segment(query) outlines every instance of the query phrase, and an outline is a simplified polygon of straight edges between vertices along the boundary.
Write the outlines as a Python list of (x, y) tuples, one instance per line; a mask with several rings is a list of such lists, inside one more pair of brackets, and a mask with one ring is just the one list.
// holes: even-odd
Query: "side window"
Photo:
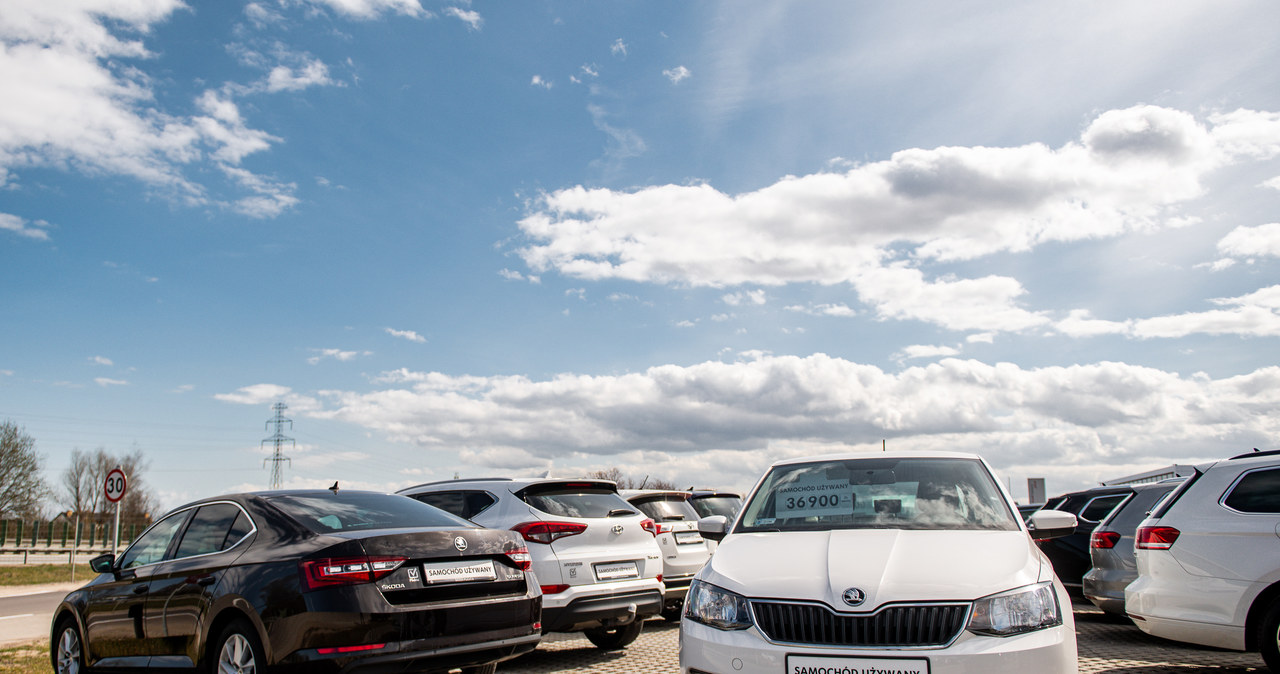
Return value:
[[(183, 536), (175, 556), (181, 558), (218, 552), (228, 548), (242, 538), (244, 533), (232, 539), (232, 531), (237, 528), (237, 522), (244, 518), (243, 512), (236, 505), (229, 503), (219, 503), (200, 507)], [(250, 528), (247, 521), (239, 525), (239, 530), (247, 533)]]
[(1280, 514), (1280, 469), (1268, 469), (1247, 473), (1241, 478), (1223, 501), (1224, 505), (1240, 512), (1262, 514)]
[(1117, 506), (1129, 498), (1130, 494), (1115, 494), (1113, 495), (1103, 496), (1097, 497), (1089, 501), (1081, 511), (1078, 516), (1084, 520), (1095, 523), (1100, 521), (1108, 515)]
[(477, 515), (487, 509), (498, 500), (486, 491), (468, 491), (435, 492), (414, 495), (413, 498), (432, 506), (439, 508), (457, 516), (469, 519)]
[(173, 514), (157, 523), (146, 532), (123, 553), (120, 560), (120, 568), (125, 570), (156, 563), (162, 561), (174, 537), (191, 514), (190, 509)]

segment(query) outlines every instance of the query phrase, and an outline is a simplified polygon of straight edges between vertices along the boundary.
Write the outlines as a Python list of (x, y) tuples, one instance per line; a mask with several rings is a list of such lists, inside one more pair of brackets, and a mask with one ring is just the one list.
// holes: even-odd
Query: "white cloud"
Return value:
[(817, 316), (852, 317), (858, 313), (843, 303), (837, 304), (823, 303), (809, 306), (793, 305), (785, 307), (786, 310), (801, 313)]
[(95, 380), (93, 381), (101, 387), (120, 386), (124, 386), (129, 384), (129, 381), (101, 377), (93, 379)]
[[(751, 451), (757, 462), (792, 454), (879, 447), (881, 437), (901, 447), (974, 451), (989, 457), (998, 468), (1068, 466), (1085, 482), (1088, 471), (1116, 472), (1115, 465), (1198, 461), (1269, 443), (1280, 431), (1280, 417), (1256, 412), (1280, 405), (1280, 367), (1270, 367), (1240, 376), (1216, 379), (1118, 363), (1032, 368), (951, 358), (890, 373), (876, 367), (818, 354), (808, 357), (776, 356), (755, 352), (734, 363), (706, 362), (690, 366), (667, 365), (620, 376), (559, 375), (539, 381), (519, 376), (481, 377), (398, 371), (392, 378), (408, 387), (360, 392), (327, 392), (325, 409), (310, 412), (316, 416), (355, 424), (427, 451), (468, 451), (468, 459), (483, 464), (532, 466), (573, 457), (604, 462), (631, 452), (662, 452), (677, 458), (670, 463), (707, 460), (709, 450), (725, 456)], [(252, 394), (248, 388), (219, 399), (258, 404), (285, 396), (289, 389), (264, 386)], [(942, 355), (946, 347), (919, 346), (906, 351), (908, 356)]]
[(384, 329), (388, 334), (394, 337), (405, 339), (412, 342), (419, 343), (426, 343), (426, 338), (411, 330), (396, 330), (389, 327)]
[(754, 192), (730, 196), (704, 184), (655, 186), (631, 191), (571, 187), (542, 195), (518, 223), (529, 243), (517, 252), (534, 271), (555, 270), (570, 277), (718, 287), (749, 284), (847, 283), (884, 319), (928, 321), (954, 330), (1011, 331), (1046, 325), (1050, 319), (1018, 305), (1026, 290), (1013, 278), (994, 276), (972, 279), (927, 277), (921, 265), (973, 260), (1001, 252), (1025, 252), (1048, 243), (1100, 239), (1188, 223), (1176, 209), (1202, 194), (1201, 179), (1214, 168), (1245, 159), (1273, 156), (1280, 141), (1280, 127), (1272, 113), (1245, 111), (1210, 116), (1210, 128), (1183, 112), (1151, 105), (1101, 113), (1083, 132), (1080, 140), (1054, 149), (1036, 143), (1012, 148), (962, 147), (904, 150), (883, 161), (855, 166), (848, 171), (786, 178)]
[(903, 348), (901, 352), (895, 356), (895, 359), (900, 360), (935, 358), (954, 356), (959, 354), (959, 350), (953, 347), (938, 345), (910, 345)]
[(1280, 190), (1280, 176), (1270, 179), (1264, 182), (1263, 186), (1273, 189)]
[(351, 18), (366, 20), (377, 18), (387, 13), (404, 15), (414, 17), (427, 17), (431, 15), (424, 10), (418, 0), (305, 0), (314, 4), (327, 7), (342, 15)]
[(444, 15), (458, 19), (467, 24), (470, 30), (478, 30), (482, 27), (483, 19), (478, 12), (470, 10), (466, 10), (456, 7), (448, 7), (443, 10)]
[(23, 237), (47, 242), (50, 238), (47, 231), (49, 224), (43, 221), (30, 222), (16, 215), (0, 212), (0, 230), (9, 231)]
[(1091, 337), (1110, 334), (1128, 334), (1132, 328), (1132, 324), (1128, 322), (1117, 322), (1093, 318), (1088, 310), (1072, 310), (1068, 318), (1057, 322), (1054, 327), (1062, 333), (1072, 337)]
[(266, 91), (270, 92), (291, 91), (299, 91), (312, 86), (335, 85), (334, 81), (330, 79), (327, 66), (319, 60), (313, 59), (296, 69), (285, 65), (276, 65), (269, 73), (264, 84)]
[(532, 78), (530, 84), (533, 86), (543, 88), (549, 90), (553, 87), (553, 82), (545, 80), (539, 75), (535, 74)]
[(225, 394), (215, 394), (214, 398), (219, 401), (237, 404), (254, 405), (269, 405), (278, 402), (285, 402), (291, 410), (306, 413), (320, 413), (321, 405), (316, 398), (293, 393), (291, 388), (283, 386), (263, 383), (240, 388), (234, 392)]
[(622, 38), (618, 38), (612, 44), (610, 48), (612, 55), (619, 56), (625, 57), (628, 52), (628, 48)]
[(308, 363), (313, 365), (317, 364), (323, 360), (332, 359), (342, 362), (350, 361), (360, 356), (367, 356), (373, 353), (369, 351), (344, 351), (339, 349), (327, 348), (325, 349), (311, 349), (316, 355), (307, 359)]
[(1140, 338), (1178, 338), (1193, 334), (1232, 335), (1259, 337), (1280, 337), (1280, 285), (1263, 288), (1244, 296), (1210, 300), (1214, 303), (1228, 308), (1201, 312), (1192, 312), (1133, 321), (1132, 334)]
[(692, 74), (690, 70), (684, 66), (677, 66), (676, 68), (663, 70), (662, 72), (673, 84), (677, 84), (683, 80), (689, 78)]
[(725, 295), (721, 298), (724, 303), (731, 306), (740, 306), (748, 303), (756, 305), (764, 305), (767, 301), (766, 291), (757, 289), (749, 291), (731, 293)]
[(111, 359), (101, 356), (94, 356), (89, 358), (90, 362), (91, 362), (97, 365), (110, 366), (114, 365)]
[(1222, 254), (1238, 258), (1248, 258), (1265, 256), (1280, 257), (1280, 223), (1271, 223), (1253, 227), (1243, 226), (1235, 228), (1220, 240), (1217, 245), (1218, 249)]
[(525, 275), (518, 271), (504, 268), (504, 269), (499, 270), (498, 274), (505, 279), (515, 281), (527, 281), (533, 284), (540, 284), (541, 278), (536, 275), (530, 275), (526, 277)]

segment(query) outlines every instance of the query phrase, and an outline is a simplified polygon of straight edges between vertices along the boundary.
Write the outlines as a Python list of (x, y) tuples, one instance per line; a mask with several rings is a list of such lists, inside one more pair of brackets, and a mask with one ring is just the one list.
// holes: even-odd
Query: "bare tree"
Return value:
[(92, 453), (73, 450), (71, 463), (62, 475), (61, 484), (62, 489), (61, 504), (88, 520), (107, 521), (114, 513), (114, 505), (106, 501), (103, 486), (107, 475), (116, 467), (121, 467), (127, 478), (127, 487), (125, 496), (121, 502), (121, 518), (127, 521), (145, 521), (148, 517), (157, 515), (158, 502), (150, 491), (143, 476), (149, 464), (136, 444), (131, 453), (121, 456), (113, 455), (101, 447)]
[(616, 483), (619, 489), (638, 489), (642, 488), (651, 489), (676, 490), (675, 484), (669, 481), (646, 476), (638, 481), (622, 473), (617, 466), (604, 470), (599, 470), (589, 473), (588, 478), (610, 480)]
[(41, 474), (42, 458), (35, 452), (35, 440), (11, 421), (0, 422), (0, 515), (32, 516), (39, 512), (41, 499), (48, 493), (48, 487)]

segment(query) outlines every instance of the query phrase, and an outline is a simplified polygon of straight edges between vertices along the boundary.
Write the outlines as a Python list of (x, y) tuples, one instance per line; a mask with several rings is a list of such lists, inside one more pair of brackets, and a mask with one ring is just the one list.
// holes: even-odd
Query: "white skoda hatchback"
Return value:
[(785, 461), (774, 464), (757, 485), (734, 524), (719, 516), (700, 519), (699, 528), (705, 537), (721, 539), (717, 552), (697, 576), (689, 590), (681, 627), (680, 667), (685, 674), (798, 674), (806, 672), (1001, 673), (1076, 674), (1077, 654), (1070, 598), (1033, 540), (1071, 533), (1076, 523), (1073, 515), (1052, 511), (1036, 512), (1024, 526), (1012, 501), (981, 457), (949, 453), (887, 453), (847, 455)]

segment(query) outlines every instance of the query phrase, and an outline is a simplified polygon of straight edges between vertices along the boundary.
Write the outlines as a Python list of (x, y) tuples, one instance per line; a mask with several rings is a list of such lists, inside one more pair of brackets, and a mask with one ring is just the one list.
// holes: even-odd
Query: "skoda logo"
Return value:
[(850, 606), (859, 606), (865, 602), (866, 598), (865, 592), (860, 589), (855, 587), (852, 587), (845, 590), (842, 595), (843, 602)]
[(468, 546), (466, 539), (460, 536), (454, 538), (453, 543), (456, 549), (461, 552), (466, 550)]
[(612, 527), (612, 532), (616, 535), (618, 535), (622, 533), (624, 529), (621, 525), (614, 525), (616, 526)]

